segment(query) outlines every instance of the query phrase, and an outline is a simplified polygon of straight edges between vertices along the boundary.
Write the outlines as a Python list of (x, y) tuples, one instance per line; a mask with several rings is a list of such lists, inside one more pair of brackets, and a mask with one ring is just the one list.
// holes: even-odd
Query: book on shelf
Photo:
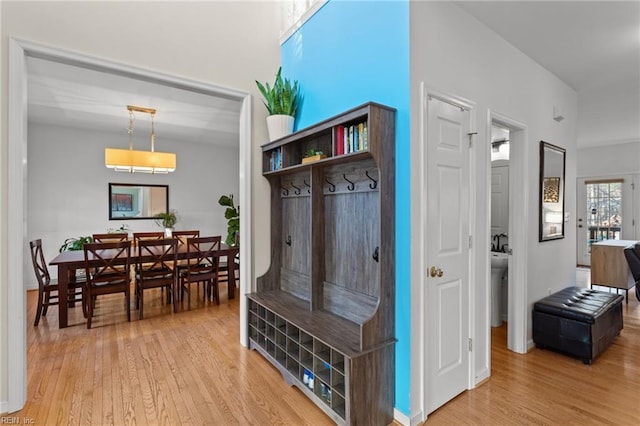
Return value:
[(282, 167), (282, 157), (281, 148), (277, 148), (270, 152), (270, 165), (269, 169), (272, 171), (281, 169)]
[(335, 127), (334, 140), (334, 155), (342, 155), (345, 153), (344, 148), (344, 130), (345, 130), (344, 126), (339, 125)]
[[(336, 126), (334, 133), (334, 140), (336, 143), (336, 155), (340, 155), (367, 150), (368, 148), (368, 130), (367, 121), (347, 126)], [(341, 136), (343, 141), (342, 147), (340, 147)]]

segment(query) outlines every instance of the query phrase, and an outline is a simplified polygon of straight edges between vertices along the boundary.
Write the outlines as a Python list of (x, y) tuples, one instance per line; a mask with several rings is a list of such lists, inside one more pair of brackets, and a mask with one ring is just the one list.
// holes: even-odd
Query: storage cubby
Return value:
[[(287, 382), (297, 387), (338, 424), (389, 424), (393, 419), (394, 396), (395, 206), (395, 110), (375, 103), (368, 103), (263, 146), (263, 174), (269, 180), (271, 192), (271, 263), (267, 272), (257, 279), (256, 291), (248, 295), (249, 303), (248, 321), (250, 345), (278, 368)], [(326, 157), (312, 162), (301, 161), (308, 150), (321, 150)]]

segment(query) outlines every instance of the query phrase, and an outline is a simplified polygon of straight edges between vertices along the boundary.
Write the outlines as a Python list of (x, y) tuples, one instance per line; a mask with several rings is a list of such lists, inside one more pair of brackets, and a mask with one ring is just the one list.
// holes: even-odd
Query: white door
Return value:
[(425, 238), (426, 244), (426, 264), (428, 269), (425, 273), (426, 297), (426, 342), (428, 358), (425, 382), (427, 386), (426, 404), (428, 413), (433, 411), (466, 389), (469, 378), (469, 321), (468, 316), (469, 302), (469, 141), (470, 115), (468, 111), (433, 98), (428, 99), (427, 109), (426, 174), (426, 199), (427, 225)]
[(509, 189), (508, 185), (509, 175), (509, 166), (500, 160), (492, 164), (491, 195), (491, 227), (492, 247), (495, 246), (496, 251), (500, 251), (501, 245), (509, 243), (504, 236), (501, 241), (492, 237), (503, 234), (508, 235), (509, 225)]

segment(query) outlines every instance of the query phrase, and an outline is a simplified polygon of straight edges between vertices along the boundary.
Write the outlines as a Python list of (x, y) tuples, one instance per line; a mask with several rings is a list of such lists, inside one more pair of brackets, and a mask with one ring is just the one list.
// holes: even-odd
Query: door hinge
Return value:
[(470, 149), (472, 147), (472, 143), (473, 135), (477, 135), (479, 133), (477, 132), (471, 132), (466, 134), (469, 136), (469, 145)]
[(472, 340), (470, 337), (468, 340), (468, 348), (469, 352), (472, 352), (473, 349)]
[(473, 236), (469, 235), (469, 249), (473, 248), (472, 247), (472, 237)]
[(635, 183), (632, 182), (631, 185), (631, 189), (634, 190), (635, 188)]

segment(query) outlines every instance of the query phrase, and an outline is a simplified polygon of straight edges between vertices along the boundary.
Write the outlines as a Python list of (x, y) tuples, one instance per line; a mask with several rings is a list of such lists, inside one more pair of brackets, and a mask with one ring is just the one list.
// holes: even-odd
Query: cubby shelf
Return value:
[[(248, 328), (250, 345), (278, 368), (287, 382), (296, 386), (338, 424), (386, 425), (392, 421), (394, 401), (395, 203), (395, 110), (377, 103), (368, 103), (263, 146), (263, 174), (269, 181), (271, 189), (271, 263), (267, 272), (257, 279), (256, 292), (247, 295), (249, 302)], [(303, 164), (303, 154), (309, 150), (322, 151), (327, 157)]]

